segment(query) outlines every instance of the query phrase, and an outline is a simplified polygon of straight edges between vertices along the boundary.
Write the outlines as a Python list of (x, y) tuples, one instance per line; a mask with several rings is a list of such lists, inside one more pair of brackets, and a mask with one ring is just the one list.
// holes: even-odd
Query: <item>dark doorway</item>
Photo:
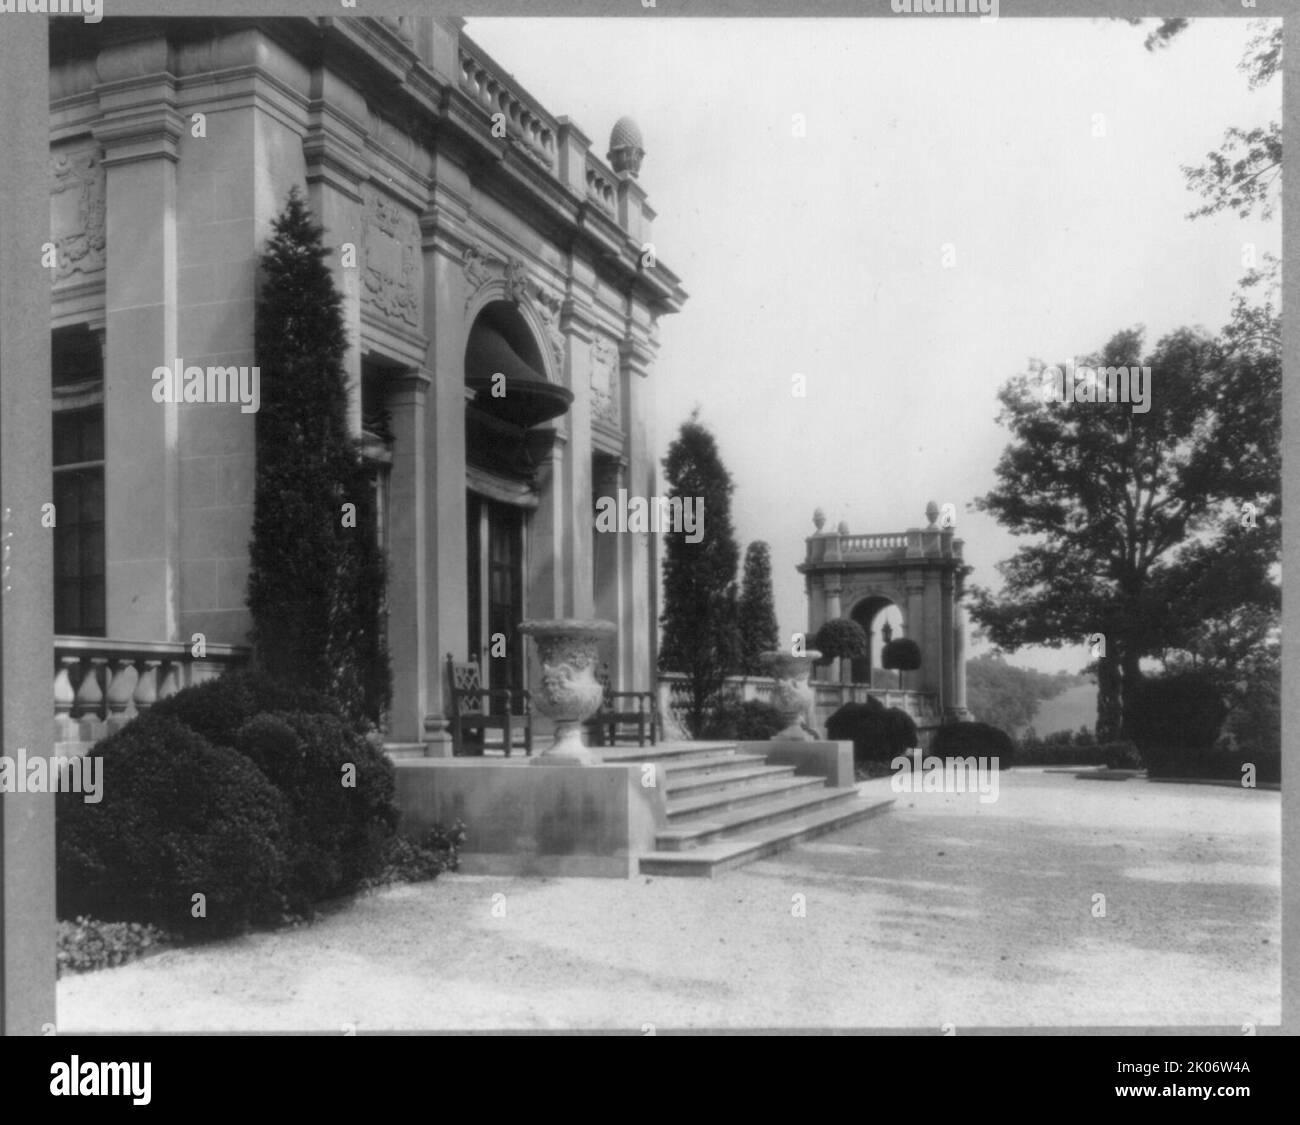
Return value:
[[(519, 507), (498, 503), (469, 492), (467, 499), (467, 550), (469, 655), (481, 663), (484, 687), (518, 689), (524, 686), (523, 643), (516, 630), (523, 617), (523, 511)], [(493, 713), (504, 710), (505, 699), (499, 698), (492, 702)]]

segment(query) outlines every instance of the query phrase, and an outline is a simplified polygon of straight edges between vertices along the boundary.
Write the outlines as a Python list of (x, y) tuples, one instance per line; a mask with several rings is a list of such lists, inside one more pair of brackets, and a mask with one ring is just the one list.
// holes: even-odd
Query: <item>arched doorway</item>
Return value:
[(867, 636), (868, 652), (865, 657), (854, 659), (851, 664), (851, 681), (855, 683), (872, 684), (874, 670), (882, 667), (881, 661), (883, 646), (889, 640), (903, 635), (903, 619), (901, 611), (893, 600), (883, 595), (873, 595), (860, 600), (852, 609), (850, 617), (862, 627)]
[[(525, 617), (525, 566), (528, 517), (537, 504), (537, 470), (555, 441), (555, 430), (543, 425), (566, 412), (574, 397), (570, 391), (547, 380), (542, 352), (520, 309), (510, 300), (496, 300), (481, 308), (471, 325), (466, 346), (464, 374), (466, 389), (475, 393), (465, 406), (467, 550), (468, 654), (480, 661), (484, 686), (515, 689), (524, 687), (524, 644), (515, 636), (518, 623)], [(494, 705), (504, 706), (503, 696)]]

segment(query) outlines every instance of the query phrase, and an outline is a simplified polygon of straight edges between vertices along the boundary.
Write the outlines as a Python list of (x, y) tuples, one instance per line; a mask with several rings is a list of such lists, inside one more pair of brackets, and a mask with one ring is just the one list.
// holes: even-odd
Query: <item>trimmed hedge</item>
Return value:
[(155, 704), (149, 714), (169, 716), (217, 745), (232, 746), (241, 727), (257, 715), (270, 712), (308, 712), (343, 716), (341, 708), (329, 698), (315, 691), (250, 670), (230, 671), (217, 679), (187, 688)]
[(1132, 714), (1127, 717), (1132, 739), (1145, 754), (1149, 750), (1161, 753), (1168, 748), (1176, 748), (1194, 755), (1212, 748), (1223, 726), (1227, 711), (1218, 683), (1208, 675), (1194, 671), (1144, 679), (1137, 686)]
[[(98, 804), (85, 803), (81, 794), (64, 792), (57, 795), (57, 894), (60, 917), (89, 916), (106, 921), (148, 922), (181, 932), (211, 936), (235, 932), (256, 921), (277, 919), (282, 913), (286, 854), (285, 803), (281, 794), (252, 762), (229, 747), (215, 746), (168, 715), (146, 714), (98, 744), (92, 753), (102, 758), (103, 794)], [(203, 917), (194, 917), (196, 894), (204, 895)]]
[(928, 755), (945, 758), (974, 756), (998, 759), (999, 768), (1006, 768), (1015, 762), (1015, 746), (1010, 736), (1005, 732), (986, 723), (966, 721), (943, 724), (937, 729)]
[(247, 722), (235, 736), (233, 747), (260, 770), (282, 795), (288, 810), (286, 829), (288, 872), (285, 890), (291, 910), (309, 913), (312, 902), (342, 894), (383, 870), (389, 841), (395, 834), (398, 814), (394, 801), (394, 769), (383, 753), (334, 715), (299, 712), (262, 713)]
[(868, 762), (887, 763), (897, 756), (907, 754), (918, 745), (918, 734), (915, 722), (907, 712), (897, 708), (886, 708), (872, 696), (866, 703), (846, 703), (827, 719), (827, 738), (831, 740), (848, 740), (853, 742), (855, 764)]
[(1142, 759), (1135, 745), (1126, 741), (1101, 744), (1067, 740), (1053, 742), (1050, 737), (1045, 742), (1022, 740), (1015, 750), (1014, 761), (1016, 765), (1049, 767), (1096, 766), (1102, 765), (1115, 769), (1142, 769)]
[(1250, 764), (1255, 767), (1255, 783), (1281, 784), (1281, 752), (1236, 753), (1213, 747), (1200, 749), (1148, 747), (1142, 751), (1149, 777), (1175, 779), (1182, 778), (1232, 781), (1240, 784), (1243, 778), (1243, 766)]
[(772, 704), (758, 700), (750, 700), (742, 702), (728, 702), (715, 709), (708, 718), (700, 737), (707, 740), (750, 741), (762, 741), (770, 739), (785, 728), (787, 724)]

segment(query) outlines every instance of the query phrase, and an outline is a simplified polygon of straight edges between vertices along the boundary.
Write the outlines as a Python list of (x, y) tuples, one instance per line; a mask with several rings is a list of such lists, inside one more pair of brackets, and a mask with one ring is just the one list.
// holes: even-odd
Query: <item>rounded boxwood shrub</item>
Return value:
[(855, 763), (872, 762), (887, 763), (897, 756), (907, 754), (919, 744), (916, 724), (907, 712), (897, 708), (886, 708), (873, 696), (865, 702), (844, 704), (827, 719), (827, 738), (833, 740), (847, 740), (853, 742)]
[(1216, 681), (1203, 673), (1192, 671), (1144, 679), (1137, 685), (1135, 706), (1128, 722), (1132, 739), (1143, 752), (1150, 750), (1169, 753), (1206, 751), (1213, 747), (1223, 725), (1227, 710)]
[(341, 709), (326, 696), (298, 685), (273, 678), (259, 671), (238, 670), (229, 672), (216, 679), (186, 688), (174, 695), (155, 704), (150, 713), (170, 717), (198, 733), (214, 744), (231, 746), (240, 728), (256, 715), (271, 712), (307, 712), (329, 714), (342, 717)]
[(296, 711), (261, 714), (248, 721), (235, 735), (233, 747), (259, 769), (284, 798), (288, 808), (287, 835), (288, 876), (286, 890), (291, 909), (308, 913), (313, 902), (349, 891), (383, 871), (390, 841), (396, 831), (398, 812), (394, 800), (394, 769), (381, 750), (334, 715)]
[[(97, 744), (92, 753), (102, 759), (102, 799), (88, 804), (79, 793), (57, 795), (57, 894), (60, 917), (91, 916), (101, 920), (149, 923), (197, 936), (215, 936), (240, 930), (251, 922), (278, 919), (285, 905), (280, 891), (285, 867), (285, 806), (283, 797), (251, 761), (228, 747), (216, 746), (167, 715), (147, 714)], [(204, 917), (193, 917), (197, 894), (203, 895)]]
[(1014, 742), (1005, 731), (984, 722), (960, 721), (942, 724), (935, 732), (930, 754), (939, 757), (965, 757), (969, 756), (997, 758), (1001, 768), (1011, 765), (1014, 757)]
[(741, 702), (730, 701), (715, 709), (706, 723), (701, 737), (708, 740), (749, 741), (767, 741), (786, 727), (786, 723), (773, 705), (759, 700), (749, 700)]

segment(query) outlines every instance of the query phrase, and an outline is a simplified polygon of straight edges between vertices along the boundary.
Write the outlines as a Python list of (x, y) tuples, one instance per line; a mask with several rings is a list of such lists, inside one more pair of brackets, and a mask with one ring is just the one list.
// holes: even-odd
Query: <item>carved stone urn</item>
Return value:
[(803, 725), (804, 719), (810, 712), (814, 699), (814, 690), (808, 682), (813, 665), (821, 658), (821, 652), (809, 649), (802, 655), (794, 655), (787, 651), (762, 652), (760, 658), (767, 671), (776, 681), (771, 703), (789, 725), (770, 740), (812, 741), (816, 738)]
[(556, 722), (553, 744), (533, 759), (534, 764), (586, 765), (600, 763), (600, 756), (584, 744), (582, 723), (600, 709), (604, 689), (595, 676), (599, 645), (616, 634), (618, 628), (612, 622), (596, 620), (557, 619), (524, 621), (519, 632), (532, 636), (537, 647), (541, 671), (540, 683), (531, 690), (531, 698), (538, 712)]

